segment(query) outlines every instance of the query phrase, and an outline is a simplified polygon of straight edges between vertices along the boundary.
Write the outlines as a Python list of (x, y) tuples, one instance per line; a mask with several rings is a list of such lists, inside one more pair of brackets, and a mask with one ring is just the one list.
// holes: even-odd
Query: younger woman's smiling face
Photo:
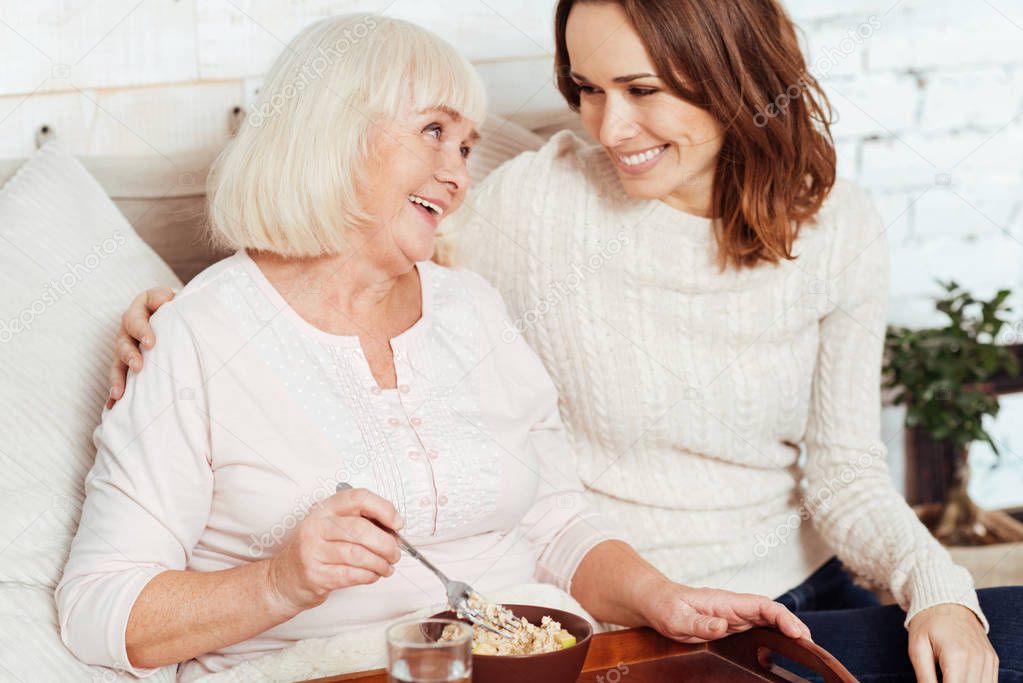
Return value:
[(577, 3), (571, 10), (566, 27), (566, 39), (573, 79), (580, 88), (580, 114), (584, 128), (603, 145), (629, 195), (641, 199), (661, 199), (678, 210), (709, 217), (714, 175), (726, 131), (713, 115), (667, 91), (667, 85), (658, 75), (643, 42), (620, 5), (613, 2), (584, 2)]

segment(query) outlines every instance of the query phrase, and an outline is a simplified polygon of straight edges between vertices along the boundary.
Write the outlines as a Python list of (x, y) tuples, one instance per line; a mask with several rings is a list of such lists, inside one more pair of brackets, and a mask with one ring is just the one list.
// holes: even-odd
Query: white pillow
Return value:
[[(55, 141), (38, 150), (0, 190), (0, 559), (0, 641), (20, 644), (15, 648), (0, 648), (0, 671), (22, 680), (84, 679), (92, 671), (93, 680), (135, 680), (130, 676), (79, 663), (59, 639), (53, 593), (68, 555), (83, 500), (83, 481), (95, 458), (91, 437), (107, 397), (107, 368), (119, 316), (136, 293), (151, 286), (181, 286), (169, 268), (138, 236), (85, 168)], [(164, 667), (148, 680), (173, 681), (176, 667)]]
[(489, 115), (480, 127), (481, 139), (470, 157), (468, 167), (473, 186), (477, 185), (492, 171), (505, 162), (517, 156), (524, 151), (537, 150), (543, 146), (545, 139), (516, 123), (495, 115)]

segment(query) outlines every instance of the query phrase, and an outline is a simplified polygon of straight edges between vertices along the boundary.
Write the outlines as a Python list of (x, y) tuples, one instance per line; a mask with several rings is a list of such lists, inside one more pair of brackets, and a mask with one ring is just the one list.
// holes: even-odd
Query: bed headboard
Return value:
[[(211, 165), (221, 147), (210, 147), (198, 151), (174, 155), (124, 156), (78, 155), (79, 159), (104, 189), (139, 234), (170, 266), (185, 283), (211, 263), (227, 255), (212, 248), (205, 237), (205, 182)], [(561, 129), (571, 128), (584, 135), (574, 114), (566, 110), (543, 117), (532, 116), (529, 122), (537, 125), (531, 130), (514, 121), (495, 116), (488, 118), (481, 127), (483, 139), (471, 158), (470, 171), (475, 183), (500, 164), (524, 150), (537, 148), (551, 135)], [(0, 186), (17, 171), (25, 159), (0, 160)], [(40, 128), (37, 135), (38, 144), (52, 137), (61, 138), (61, 132), (47, 126), (45, 131)]]

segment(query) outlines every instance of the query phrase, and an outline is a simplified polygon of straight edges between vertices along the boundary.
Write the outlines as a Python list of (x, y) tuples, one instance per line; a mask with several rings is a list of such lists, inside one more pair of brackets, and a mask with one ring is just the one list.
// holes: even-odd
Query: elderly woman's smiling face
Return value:
[(365, 209), (380, 220), (371, 230), (366, 247), (381, 261), (391, 267), (407, 269), (415, 262), (429, 259), (433, 255), (435, 233), (440, 221), (462, 204), (470, 181), (466, 161), (479, 136), (474, 122), (445, 106), (418, 111), (409, 104), (394, 119), (381, 122), (374, 130), (366, 176), (361, 194)]

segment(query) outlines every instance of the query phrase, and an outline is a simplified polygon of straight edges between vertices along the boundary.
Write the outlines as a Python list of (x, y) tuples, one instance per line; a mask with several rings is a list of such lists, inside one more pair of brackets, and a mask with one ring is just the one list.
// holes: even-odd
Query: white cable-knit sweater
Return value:
[(491, 174), (445, 226), (457, 261), (487, 277), (502, 293), (512, 316), (555, 380), (579, 471), (595, 506), (621, 523), (640, 552), (676, 581), (776, 596), (801, 582), (834, 553), (859, 576), (889, 589), (910, 617), (940, 602), (964, 604), (982, 617), (969, 572), (953, 563), (892, 486), (880, 433), (880, 372), (886, 317), (888, 257), (883, 225), (866, 194), (851, 183), (839, 182), (813, 224), (804, 226), (796, 243), (797, 260), (738, 271), (718, 269), (712, 223), (655, 201), (628, 199), (604, 150), (563, 131), (537, 152), (522, 153)]

